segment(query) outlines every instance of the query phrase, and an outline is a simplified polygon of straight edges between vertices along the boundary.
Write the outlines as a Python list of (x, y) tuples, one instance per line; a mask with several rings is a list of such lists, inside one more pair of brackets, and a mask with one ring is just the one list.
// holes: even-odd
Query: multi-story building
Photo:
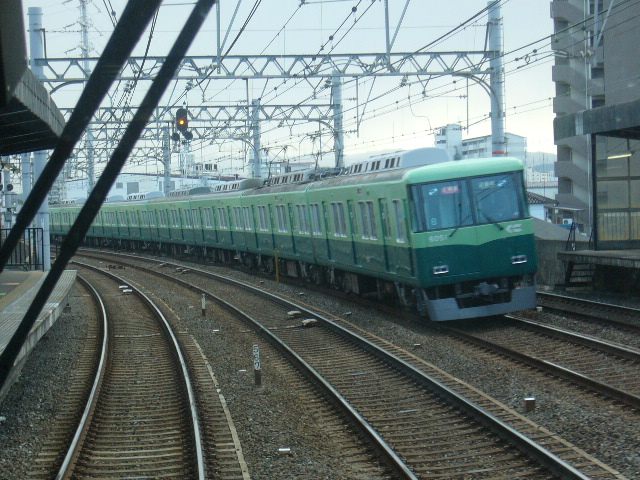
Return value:
[[(623, 2), (612, 0), (552, 0), (551, 5), (551, 16), (554, 22), (554, 34), (551, 45), (556, 57), (552, 72), (552, 78), (556, 85), (556, 95), (553, 106), (557, 117), (582, 111), (637, 100), (640, 95), (639, 73), (640, 59), (635, 47), (640, 43), (640, 4), (636, 2)], [(593, 201), (591, 147), (589, 135), (578, 135), (557, 140), (557, 160), (555, 168), (558, 179), (558, 193), (555, 199), (562, 205), (584, 210), (586, 214), (583, 220), (587, 227), (591, 225)]]
[[(491, 135), (466, 139), (462, 140), (462, 126), (455, 124), (450, 124), (438, 129), (435, 135), (435, 146), (447, 150), (452, 158), (459, 159), (492, 157), (492, 140)], [(526, 161), (527, 151), (527, 145), (526, 138), (515, 134), (507, 133), (505, 134), (507, 145), (507, 155)]]

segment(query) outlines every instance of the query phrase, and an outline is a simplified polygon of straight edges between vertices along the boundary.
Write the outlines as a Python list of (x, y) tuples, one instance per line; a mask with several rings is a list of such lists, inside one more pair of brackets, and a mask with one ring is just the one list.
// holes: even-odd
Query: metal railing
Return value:
[[(7, 268), (18, 268), (25, 271), (40, 270), (44, 270), (43, 232), (43, 228), (27, 228), (15, 249), (12, 253), (6, 265)], [(0, 229), (0, 248), (5, 241), (11, 229)]]

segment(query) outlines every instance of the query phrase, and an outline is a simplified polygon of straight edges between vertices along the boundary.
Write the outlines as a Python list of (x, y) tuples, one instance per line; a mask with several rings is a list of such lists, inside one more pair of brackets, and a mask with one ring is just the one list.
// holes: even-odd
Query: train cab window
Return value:
[(415, 230), (418, 232), (460, 227), (473, 224), (473, 218), (467, 185), (465, 181), (452, 180), (454, 181), (439, 182), (417, 185), (412, 187), (412, 195)]
[(471, 178), (471, 185), (474, 208), (477, 220), (479, 224), (514, 220), (519, 219), (524, 217), (524, 209), (520, 199), (523, 197), (521, 175), (516, 173), (506, 173), (502, 174), (475, 178)]

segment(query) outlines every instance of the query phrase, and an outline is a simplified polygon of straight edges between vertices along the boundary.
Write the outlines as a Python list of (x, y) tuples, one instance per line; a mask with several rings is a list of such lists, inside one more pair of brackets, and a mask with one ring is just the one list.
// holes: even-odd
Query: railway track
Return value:
[(546, 310), (556, 312), (573, 317), (577, 317), (580, 321), (588, 321), (599, 325), (615, 327), (627, 331), (632, 332), (636, 335), (640, 335), (640, 310), (634, 308), (589, 300), (558, 294), (542, 292), (538, 292), (538, 304)]
[[(488, 397), (391, 345), (379, 346), (385, 342), (360, 330), (341, 319), (329, 319), (246, 284), (232, 283), (230, 279), (214, 279), (210, 273), (190, 269), (189, 282), (180, 280), (184, 287), (201, 292), (250, 320), (272, 344), (284, 349), (291, 358), (320, 384), (326, 384), (327, 391), (360, 425), (361, 430), (376, 440), (378, 451), (387, 452), (387, 460), (397, 472), (403, 472), (403, 478), (456, 478), (467, 474), (477, 478), (585, 478), (592, 474), (602, 478), (623, 478), (614, 471), (522, 418), (515, 420), (520, 430), (511, 427), (498, 416), (519, 417)], [(151, 267), (139, 265), (150, 261), (139, 257), (127, 257), (124, 262), (151, 275), (158, 275), (158, 263)], [(303, 317), (313, 318), (313, 329), (291, 321), (291, 308), (301, 312)], [(214, 280), (216, 295), (233, 298), (233, 306), (193, 283), (207, 285), (210, 290)], [(175, 275), (164, 275), (165, 281), (176, 282)], [(580, 471), (572, 466), (571, 461), (580, 464)], [(178, 266), (164, 262), (164, 267), (173, 268)], [(456, 388), (472, 397), (472, 402)], [(108, 262), (116, 261), (114, 256), (109, 256)], [(527, 435), (536, 436), (537, 442), (530, 439)], [(238, 288), (243, 288), (243, 294), (238, 296)], [(563, 455), (572, 461), (561, 460)]]
[(116, 478), (149, 477), (205, 479), (205, 475), (199, 423), (189, 377), (184, 360), (176, 339), (161, 313), (146, 295), (112, 275), (108, 279), (103, 273), (97, 275), (83, 268), (83, 275), (88, 276), (96, 287), (94, 291), (102, 291), (110, 300), (102, 310), (106, 312), (104, 329), (108, 334), (102, 342), (101, 360), (97, 369), (93, 389), (71, 445), (56, 478)]
[(556, 327), (548, 326), (512, 315), (507, 315), (507, 323), (502, 321), (491, 326), (485, 325), (481, 327), (469, 326), (463, 330), (447, 327), (442, 327), (452, 334), (463, 340), (569, 381), (637, 409), (640, 409), (640, 382), (638, 378), (638, 372), (640, 368), (640, 351)]

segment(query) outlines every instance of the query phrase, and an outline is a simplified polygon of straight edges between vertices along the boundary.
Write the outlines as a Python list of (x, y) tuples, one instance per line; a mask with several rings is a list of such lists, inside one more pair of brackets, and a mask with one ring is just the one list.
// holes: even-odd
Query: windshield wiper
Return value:
[(494, 225), (501, 230), (502, 230), (506, 229), (496, 220), (491, 217), (484, 212), (482, 212), (482, 216), (483, 215)]

